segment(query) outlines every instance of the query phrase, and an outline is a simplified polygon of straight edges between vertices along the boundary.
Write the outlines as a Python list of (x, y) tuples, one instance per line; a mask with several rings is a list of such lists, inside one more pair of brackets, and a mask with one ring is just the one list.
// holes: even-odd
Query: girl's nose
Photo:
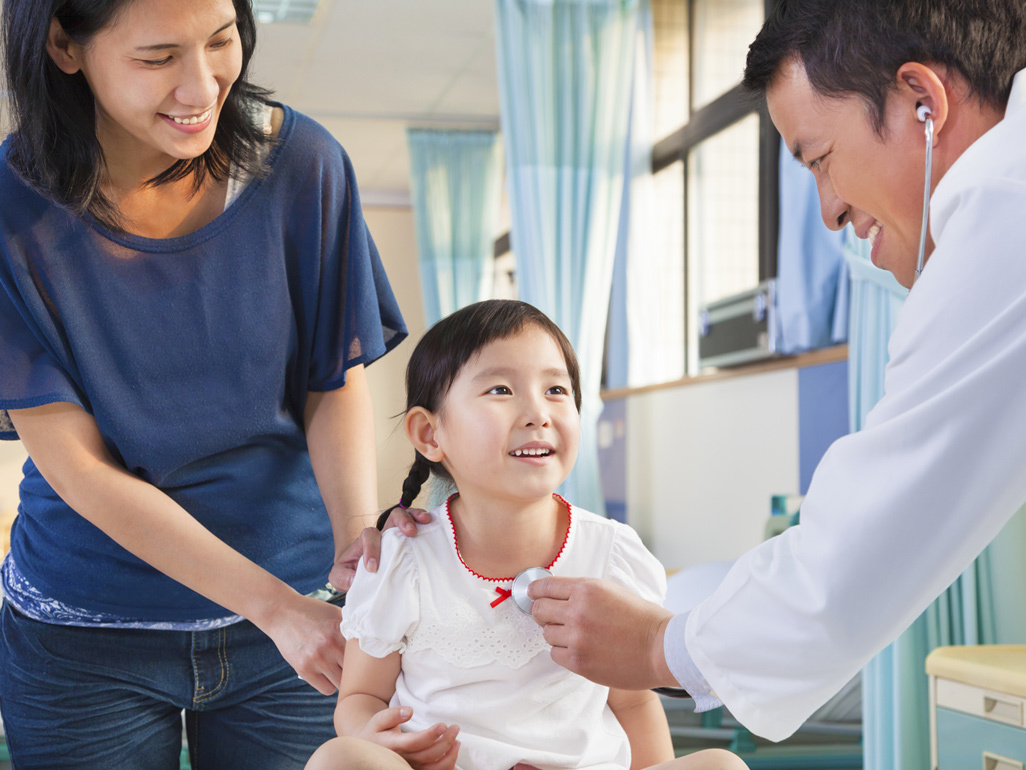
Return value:
[(550, 415), (546, 403), (541, 399), (532, 399), (525, 405), (524, 412), (524, 421), (525, 427), (541, 427), (548, 426), (550, 422)]

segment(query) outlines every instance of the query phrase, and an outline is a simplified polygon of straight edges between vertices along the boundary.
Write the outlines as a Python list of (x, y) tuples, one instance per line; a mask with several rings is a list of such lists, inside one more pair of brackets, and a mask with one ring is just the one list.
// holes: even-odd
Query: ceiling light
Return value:
[(318, 5), (319, 0), (252, 0), (252, 5), (255, 18), (258, 22), (267, 23), (280, 22), (303, 23), (309, 23), (314, 15)]

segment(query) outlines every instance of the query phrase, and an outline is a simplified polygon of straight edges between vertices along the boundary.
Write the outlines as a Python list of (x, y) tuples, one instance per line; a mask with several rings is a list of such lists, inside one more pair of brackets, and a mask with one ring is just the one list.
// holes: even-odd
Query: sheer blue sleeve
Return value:
[(59, 402), (67, 402), (84, 406), (84, 401), (72, 378), (59, 361), (56, 352), (48, 342), (44, 329), (47, 319), (37, 320), (30, 305), (16, 289), (13, 274), (7, 255), (0, 255), (3, 264), (0, 268), (0, 439), (14, 440), (18, 438), (7, 410), (28, 408)]
[(326, 391), (344, 386), (346, 369), (361, 364), (369, 364), (389, 351), (405, 337), (407, 332), (376, 247), (364, 219), (353, 167), (344, 150), (337, 144), (332, 150), (331, 177), (323, 180), (322, 269), (318, 290), (318, 307), (311, 354), (309, 388), (315, 391)]

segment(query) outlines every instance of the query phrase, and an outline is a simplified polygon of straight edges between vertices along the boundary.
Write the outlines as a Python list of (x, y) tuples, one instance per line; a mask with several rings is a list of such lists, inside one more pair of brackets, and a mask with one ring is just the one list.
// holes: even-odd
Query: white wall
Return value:
[(19, 441), (0, 441), (0, 514), (17, 509), (18, 488), (21, 478), (21, 468), (27, 456), (22, 445)]
[(366, 208), (363, 213), (378, 249), (385, 269), (410, 333), (410, 337), (387, 355), (370, 366), (367, 371), (374, 399), (377, 447), (379, 504), (382, 509), (398, 502), (403, 481), (413, 459), (413, 451), (405, 436), (398, 415), (405, 409), (405, 369), (413, 348), (423, 333), (425, 324), (418, 265), (415, 229), (412, 209)]
[(627, 487), (628, 521), (667, 568), (680, 569), (704, 562), (734, 559), (762, 540), (772, 494), (797, 494), (800, 483), (798, 436), (798, 369), (790, 369), (696, 383), (634, 395), (627, 398)]

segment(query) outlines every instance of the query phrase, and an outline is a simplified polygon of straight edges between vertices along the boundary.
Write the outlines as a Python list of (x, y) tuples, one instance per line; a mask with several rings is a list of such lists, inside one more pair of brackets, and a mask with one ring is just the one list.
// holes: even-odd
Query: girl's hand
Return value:
[(398, 726), (410, 719), (413, 713), (412, 708), (404, 706), (384, 709), (373, 716), (358, 736), (389, 749), (401, 756), (414, 770), (454, 770), (460, 746), (456, 738), (460, 728), (456, 725), (437, 724), (419, 732), (402, 732)]
[[(329, 576), (329, 581), (338, 591), (347, 592), (351, 585), (360, 559), (363, 556), (367, 570), (376, 573), (380, 554), (380, 533), (375, 527), (368, 527), (363, 530), (358, 538), (349, 545), (336, 560)], [(390, 515), (384, 528), (398, 527), (406, 537), (415, 537), (417, 533), (417, 525), (430, 523), (431, 515), (425, 510), (414, 508), (406, 510), (395, 508)]]
[(341, 679), (346, 641), (340, 630), (342, 611), (338, 606), (309, 597), (297, 595), (294, 601), (274, 614), (261, 628), (272, 640), (286, 661), (295, 669), (299, 676), (322, 694), (329, 695), (335, 692)]

